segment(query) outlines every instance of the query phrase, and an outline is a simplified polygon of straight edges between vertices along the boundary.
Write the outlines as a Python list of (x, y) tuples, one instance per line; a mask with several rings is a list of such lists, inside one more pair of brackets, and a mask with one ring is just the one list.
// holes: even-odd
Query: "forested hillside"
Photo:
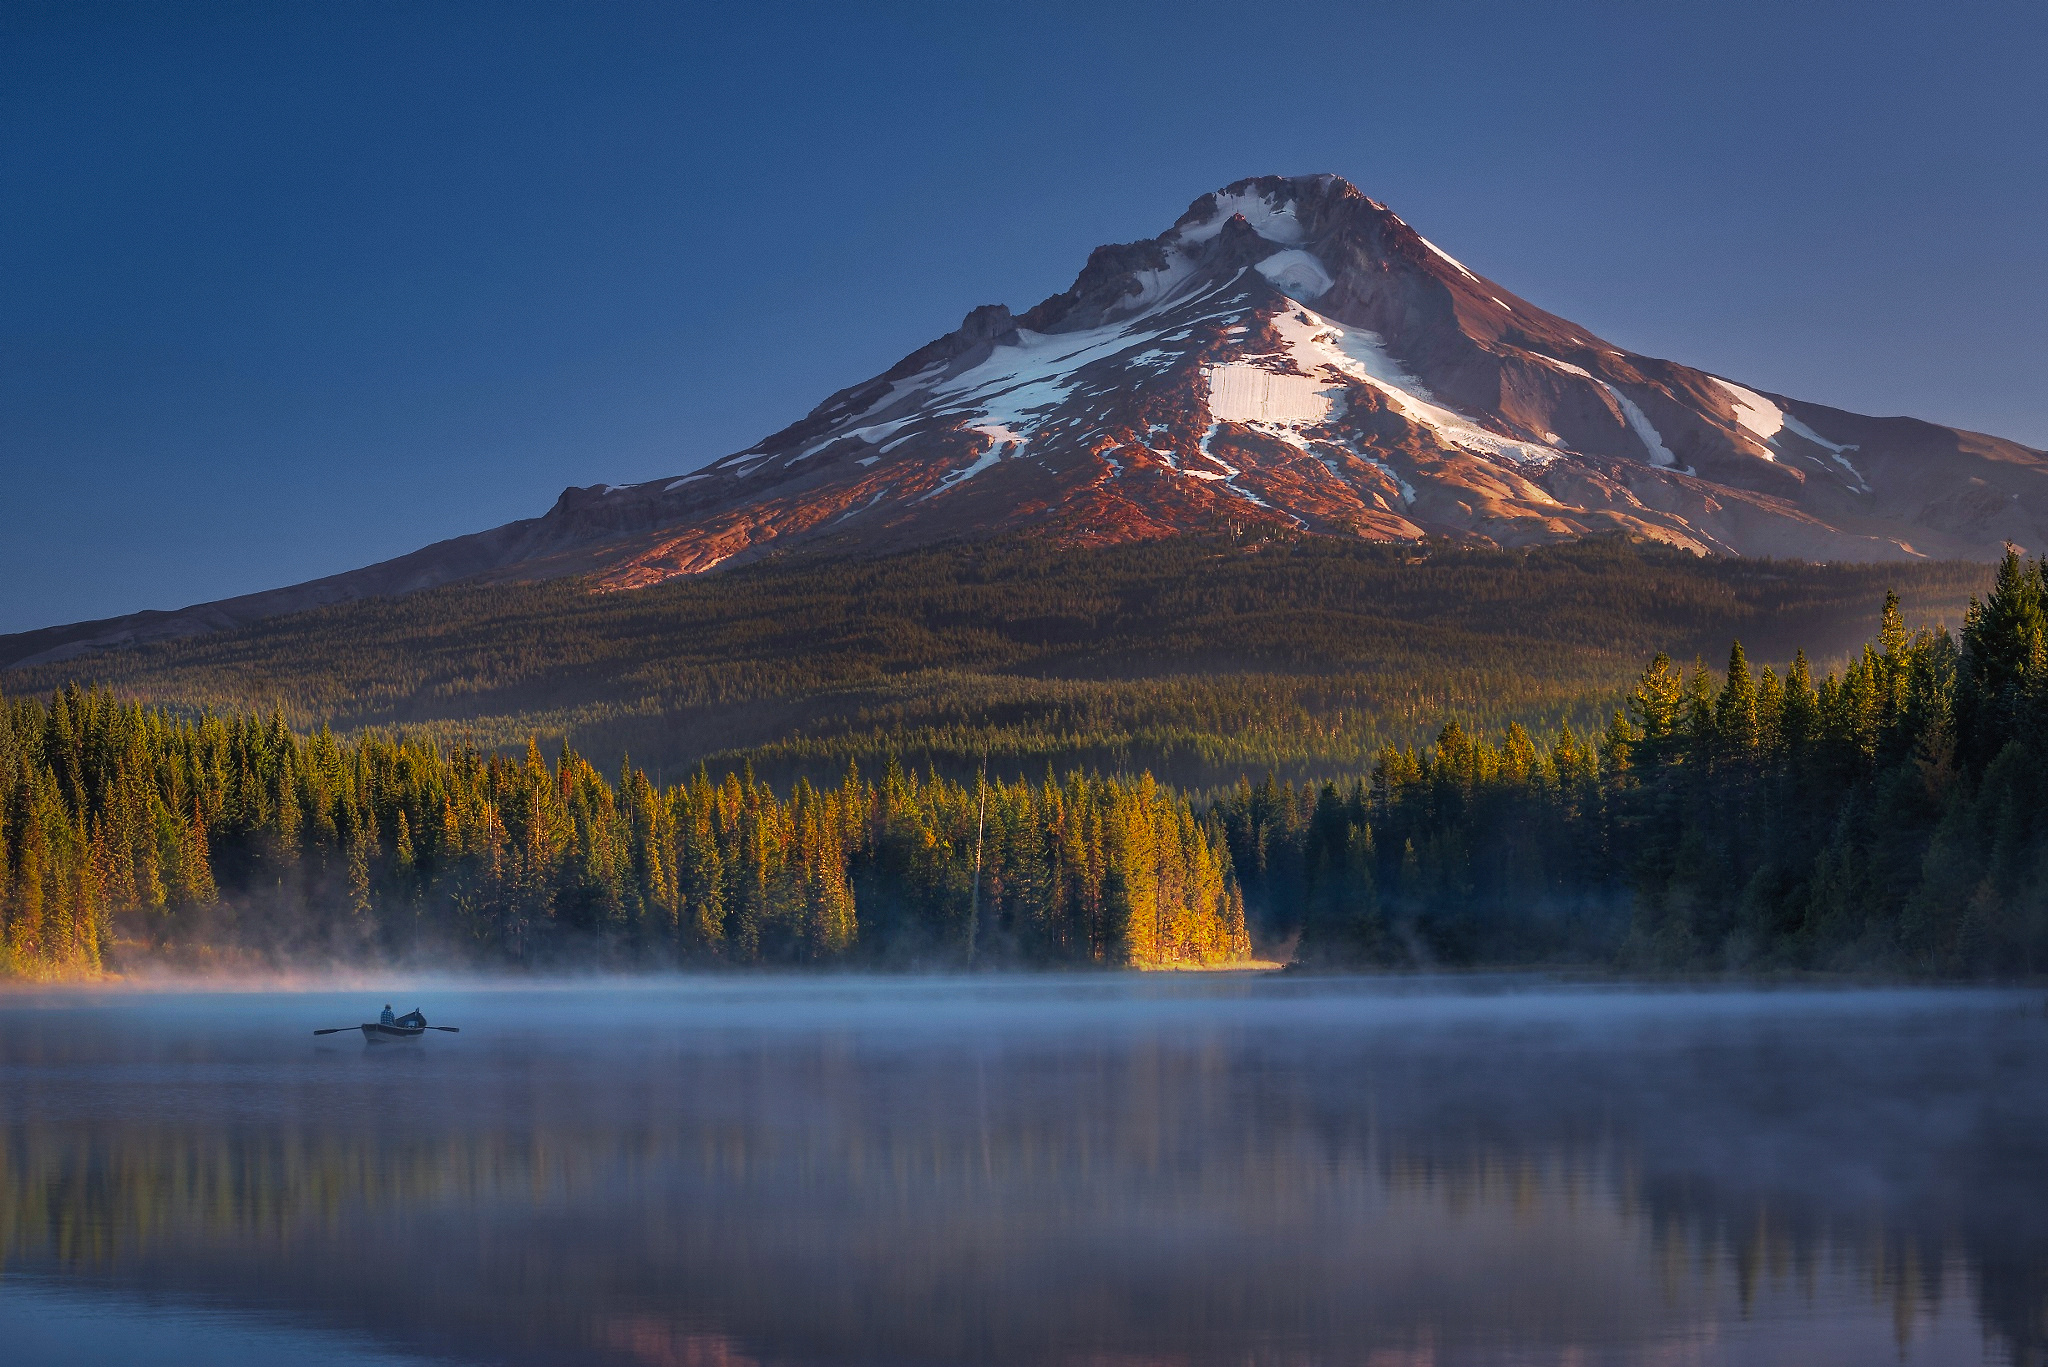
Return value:
[(828, 788), (800, 778), (781, 795), (751, 773), (709, 771), (663, 787), (628, 765), (614, 783), (568, 747), (551, 765), (530, 742), (522, 759), (375, 735), (348, 742), (245, 714), (185, 719), (77, 686), (0, 710), (0, 931), (14, 973), (91, 974), (113, 951), (193, 960), (211, 951), (508, 963), (1195, 964), (1244, 958), (1249, 942), (1294, 945), (1305, 964), (1596, 963), (1658, 969), (1855, 968), (1942, 974), (2035, 973), (2048, 958), (2048, 565), (2009, 557), (1960, 630), (1909, 629), (1895, 597), (1886, 601), (1875, 641), (1817, 680), (1802, 651), (1782, 674), (1734, 646), (1721, 673), (1655, 656), (1602, 727), (1536, 735), (1512, 722), (1489, 737), (1451, 721), (1424, 747), (1384, 745), (1368, 772), (1308, 785), (1248, 777), (1218, 798), (1192, 800), (1151, 780), (1079, 772), (990, 785), (851, 766)]
[(1879, 635), (1841, 673), (1814, 680), (1802, 652), (1785, 674), (1752, 668), (1739, 642), (1720, 676), (1657, 655), (1602, 731), (1533, 737), (1516, 725), (1490, 742), (1452, 723), (1425, 749), (1384, 749), (1369, 775), (1313, 789), (1244, 784), (1217, 805), (1253, 915), (1268, 934), (1298, 933), (1304, 962), (1404, 964), (1586, 960), (1665, 969), (1878, 968), (1941, 974), (2033, 974), (2048, 970), (2048, 567), (2008, 556), (1986, 601), (1968, 610), (1959, 640), (1945, 631), (1908, 632), (1894, 598), (1887, 601)]
[(123, 696), (188, 711), (281, 713), (295, 730), (401, 728), (421, 740), (517, 753), (532, 735), (552, 754), (564, 740), (612, 774), (627, 755), (658, 778), (746, 764), (784, 788), (798, 776), (832, 787), (852, 760), (877, 773), (890, 757), (964, 781), (980, 770), (1037, 780), (1048, 766), (1155, 775), (1196, 791), (1265, 775), (1312, 780), (1368, 769), (1382, 743), (1426, 743), (1448, 717), (1484, 730), (1600, 726), (1651, 653), (1718, 656), (1739, 635), (1757, 659), (1783, 663), (1802, 645), (1821, 663), (1845, 659), (1876, 627), (1876, 603), (1895, 586), (1910, 622), (1959, 622), (1965, 601), (1989, 582), (1987, 565), (1840, 566), (1713, 558), (1607, 540), (1522, 552), (1263, 536), (1255, 539), (1189, 538), (1081, 551), (1026, 538), (843, 561), (798, 555), (628, 593), (593, 593), (585, 583), (465, 586), (336, 606), (239, 630), (0, 673), (0, 692), (45, 696), (75, 678), (106, 681)]
[(1248, 953), (1242, 912), (1216, 825), (1199, 823), (1186, 800), (1152, 783), (1071, 775), (1062, 783), (963, 786), (890, 769), (870, 783), (852, 771), (830, 791), (800, 781), (781, 799), (749, 772), (657, 789), (635, 768), (611, 783), (571, 750), (550, 766), (531, 745), (521, 761), (372, 738), (353, 746), (247, 716), (181, 721), (72, 686), (43, 704), (15, 703), (0, 718), (0, 967), (24, 974), (95, 975), (120, 935), (132, 956), (203, 964), (215, 950), (284, 961), (415, 960), (536, 965), (889, 964), (1055, 963), (1129, 965), (1226, 962)]

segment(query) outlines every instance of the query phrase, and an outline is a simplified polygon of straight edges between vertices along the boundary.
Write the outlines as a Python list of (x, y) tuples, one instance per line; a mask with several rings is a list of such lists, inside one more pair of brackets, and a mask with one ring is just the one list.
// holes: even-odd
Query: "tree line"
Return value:
[(1071, 774), (1063, 781), (962, 784), (889, 766), (877, 782), (852, 769), (834, 789), (798, 781), (785, 798), (747, 771), (660, 788), (630, 763), (611, 781), (567, 746), (551, 765), (532, 742), (520, 758), (372, 735), (346, 744), (325, 729), (299, 736), (277, 715), (182, 718), (78, 686), (0, 707), (0, 965), (24, 975), (93, 975), (117, 948), (185, 960), (223, 949), (293, 956), (413, 957), (537, 965), (577, 962), (628, 964), (1031, 963), (1134, 965), (1220, 962), (1248, 953), (1241, 901), (1229, 876), (1220, 827), (1198, 820), (1188, 800), (1150, 781)]
[(0, 707), (0, 952), (15, 973), (95, 973), (118, 942), (169, 956), (220, 947), (344, 955), (457, 954), (470, 961), (546, 965), (576, 956), (644, 964), (1145, 964), (1227, 962), (1248, 954), (1248, 928), (1312, 966), (1587, 962), (1656, 969), (1867, 968), (1940, 974), (2040, 972), (2048, 954), (2048, 566), (2010, 554), (1960, 630), (1906, 631), (1896, 597), (1887, 598), (1878, 636), (1842, 669), (1816, 680), (1802, 652), (1784, 673), (1752, 669), (1739, 642), (1721, 672), (1656, 656), (1606, 727), (1478, 735), (1451, 721), (1426, 746), (1383, 747), (1369, 774), (1297, 786), (1268, 778), (1198, 801), (1147, 778), (1082, 773), (990, 782), (908, 772), (892, 757), (874, 779), (852, 766), (830, 787), (799, 778), (781, 795), (746, 769), (663, 787), (627, 762), (611, 780), (566, 744), (551, 764), (530, 741), (523, 757), (373, 733), (348, 741), (249, 714), (182, 716), (77, 685)]
[(1839, 672), (1816, 681), (1802, 651), (1784, 674), (1752, 668), (1738, 641), (1721, 673), (1656, 656), (1603, 731), (1583, 735), (1566, 726), (1539, 741), (1515, 725), (1493, 742), (1448, 723), (1429, 747), (1382, 750), (1368, 777), (1301, 787), (1244, 783), (1215, 803), (1255, 925), (1271, 936), (1297, 936), (1303, 962), (1391, 964), (1574, 961), (1676, 970), (1874, 969), (1943, 975), (2034, 974), (2048, 967), (2048, 565), (2008, 554), (1985, 601), (1971, 600), (1959, 638), (1942, 629), (1907, 632), (1895, 597), (1886, 598), (1879, 635)]
[[(1441, 542), (1412, 546), (1264, 534), (1243, 540), (1200, 535), (1085, 549), (1026, 535), (863, 557), (809, 550), (624, 593), (594, 593), (587, 582), (475, 583), (338, 604), (228, 630), (99, 652), (89, 669), (125, 697), (186, 710), (281, 712), (293, 729), (387, 730), (516, 754), (532, 734), (552, 758), (564, 740), (612, 776), (627, 753), (651, 772), (681, 775), (706, 762), (714, 775), (749, 764), (785, 793), (798, 777), (836, 787), (851, 761), (878, 775), (889, 759), (967, 782), (987, 763), (1009, 776), (1075, 769), (1143, 773), (1193, 792), (1270, 772), (1297, 782), (1368, 772), (1382, 742), (1428, 744), (1446, 716), (1496, 736), (1507, 725), (1596, 727), (1656, 649), (1687, 659), (1740, 637), (1758, 658), (1840, 660), (1875, 629), (1875, 605), (1894, 586), (1914, 620), (1955, 619), (1990, 577), (1985, 564), (1830, 565), (1700, 556), (1614, 538), (1511, 551)], [(6, 669), (6, 692), (49, 697), (82, 668), (74, 659)], [(61, 645), (62, 630), (0, 638), (0, 667)]]

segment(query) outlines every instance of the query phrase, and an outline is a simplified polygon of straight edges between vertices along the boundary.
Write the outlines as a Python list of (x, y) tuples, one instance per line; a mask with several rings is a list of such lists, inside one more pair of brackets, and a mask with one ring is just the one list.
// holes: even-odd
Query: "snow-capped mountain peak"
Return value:
[[(882, 374), (829, 396), (801, 420), (701, 469), (634, 486), (570, 488), (545, 516), (453, 541), (366, 570), (246, 600), (251, 614), (471, 577), (594, 574), (600, 587), (631, 588), (815, 542), (878, 549), (1023, 529), (1078, 545), (1256, 527), (1400, 541), (1446, 535), (1509, 546), (1620, 532), (1698, 551), (1814, 559), (1995, 558), (2007, 544), (2048, 547), (2048, 457), (2020, 444), (1901, 418), (1872, 418), (1790, 398), (1616, 346), (1471, 269), (1340, 176), (1250, 178), (1201, 196), (1161, 235), (1095, 249), (1071, 285), (1020, 314), (989, 304)], [(173, 613), (146, 628), (154, 634), (183, 629)], [(226, 605), (207, 605), (192, 622), (220, 617)]]
[(1705, 552), (1856, 558), (1995, 553), (2006, 539), (2037, 540), (2039, 453), (1949, 432), (1949, 459), (1969, 464), (1973, 492), (1956, 501), (1909, 458), (1938, 429), (1885, 422), (1792, 402), (1680, 365), (1630, 353), (1487, 280), (1337, 175), (1247, 179), (1201, 197), (1158, 238), (1096, 249), (1071, 287), (1019, 315), (992, 305), (877, 378), (832, 396), (803, 420), (700, 474), (607, 496), (650, 506), (650, 543), (605, 569), (606, 582), (628, 587), (825, 536), (886, 545), (1029, 526), (1078, 542), (1164, 535), (1234, 523), (1398, 539), (1446, 533), (1514, 545), (1618, 530)]

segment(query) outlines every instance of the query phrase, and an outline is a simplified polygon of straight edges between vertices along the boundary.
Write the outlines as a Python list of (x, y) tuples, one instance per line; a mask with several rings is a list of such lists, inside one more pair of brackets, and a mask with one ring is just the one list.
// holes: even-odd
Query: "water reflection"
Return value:
[(304, 997), (28, 1001), (0, 1012), (0, 1322), (50, 1324), (23, 1292), (232, 1315), (314, 1336), (336, 1352), (498, 1362), (1479, 1363), (2043, 1362), (2048, 1338), (2048, 1026), (2037, 996), (1989, 992), (1634, 992), (1549, 986), (1056, 979), (1006, 982), (724, 983), (434, 996), (434, 1019), (463, 1022), (463, 1036), (377, 1049), (309, 1040), (312, 1025), (346, 1022), (360, 1001)]

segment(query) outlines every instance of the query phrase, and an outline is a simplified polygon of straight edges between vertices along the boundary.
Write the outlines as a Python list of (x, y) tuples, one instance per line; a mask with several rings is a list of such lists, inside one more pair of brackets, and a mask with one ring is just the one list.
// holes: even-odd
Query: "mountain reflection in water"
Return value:
[[(2039, 994), (1993, 991), (1640, 991), (1527, 982), (1095, 977), (955, 980), (699, 980), (419, 994), (431, 1017), (465, 1032), (391, 1047), (310, 1038), (311, 1027), (351, 1022), (387, 995), (24, 997), (0, 1004), (0, 1331), (11, 1363), (150, 1354), (158, 1361), (276, 1361), (282, 1333), (319, 1361), (687, 1364), (804, 1363), (1675, 1363), (2045, 1362), (2048, 1335), (2048, 1024)], [(213, 1316), (204, 1357), (180, 1357), (192, 1315)]]

